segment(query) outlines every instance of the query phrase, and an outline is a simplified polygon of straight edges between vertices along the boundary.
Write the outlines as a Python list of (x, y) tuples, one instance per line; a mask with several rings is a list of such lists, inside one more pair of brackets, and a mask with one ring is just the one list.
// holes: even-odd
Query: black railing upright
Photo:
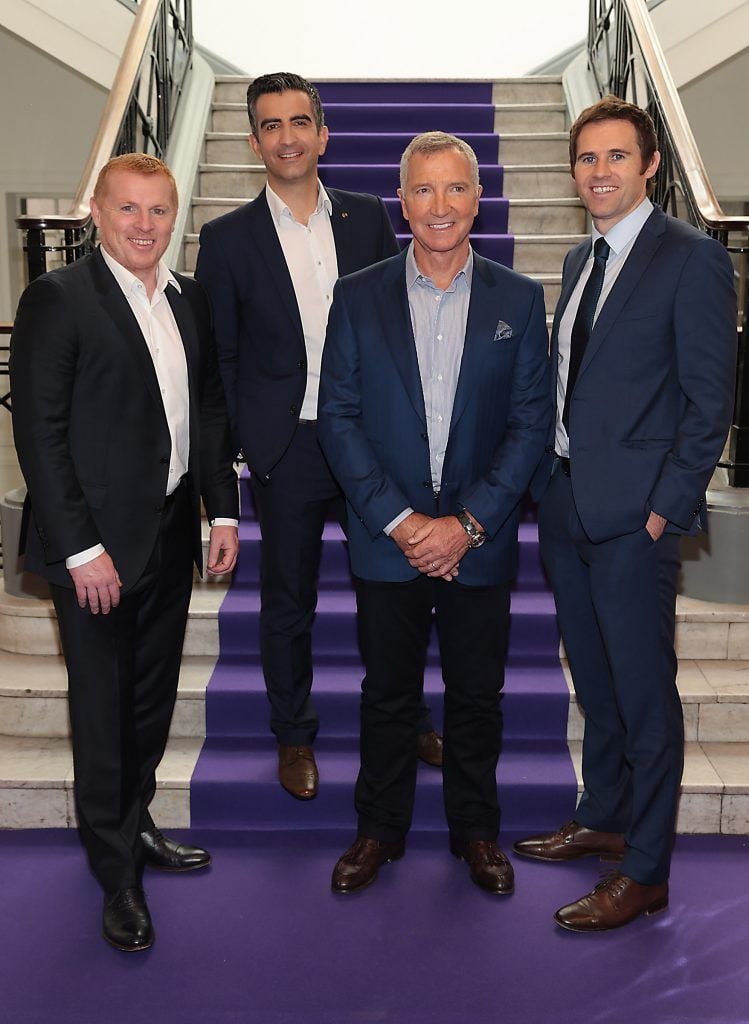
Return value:
[(719, 464), (728, 470), (729, 483), (734, 486), (749, 487), (749, 356), (746, 351), (749, 338), (747, 327), (747, 256), (749, 252), (749, 216), (725, 216), (713, 191), (644, 0), (589, 0), (588, 62), (600, 95), (613, 94), (648, 110), (654, 121), (658, 137), (661, 160), (652, 200), (672, 215), (685, 219), (720, 241), (732, 256), (736, 273), (739, 313), (737, 326), (739, 341), (734, 418), (730, 434), (728, 460)]
[(164, 158), (193, 54), (192, 17), (192, 0), (140, 0), (131, 31), (110, 92), (75, 199), (68, 213), (34, 216), (26, 214), (16, 218), (16, 223), (24, 233), (28, 281), (47, 271), (47, 254), (60, 253), (69, 264), (87, 253), (93, 246), (95, 230), (90, 215), (88, 201), (101, 166), (112, 156), (128, 152), (144, 152)]

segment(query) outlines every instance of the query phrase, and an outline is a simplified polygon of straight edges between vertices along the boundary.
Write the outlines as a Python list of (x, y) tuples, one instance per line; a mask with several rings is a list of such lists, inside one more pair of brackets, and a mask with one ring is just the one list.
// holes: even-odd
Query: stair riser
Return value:
[(539, 205), (527, 206), (510, 204), (509, 210), (508, 227), (509, 232), (516, 235), (529, 234), (585, 234), (587, 230), (587, 216), (583, 206), (569, 206)]
[[(543, 132), (564, 131), (566, 126), (566, 116), (563, 108), (556, 110), (535, 110), (530, 107), (508, 110), (499, 109), (487, 115), (483, 130), (500, 134), (508, 132)], [(211, 132), (236, 132), (249, 134), (249, 122), (244, 106), (233, 109), (213, 109), (211, 116)], [(429, 128), (415, 126), (429, 124), (433, 128), (435, 122), (413, 120), (410, 128), (405, 129), (411, 136)], [(231, 101), (220, 100), (216, 95), (215, 103)]]
[[(562, 98), (562, 87), (559, 79), (549, 82), (527, 78), (519, 80), (493, 83), (482, 87), (486, 89), (491, 103), (560, 103)], [(217, 82), (214, 97), (216, 102), (228, 102), (245, 103), (247, 87), (251, 79), (248, 78), (233, 82)], [(430, 90), (439, 90), (444, 93), (445, 83), (430, 83), (425, 86), (421, 83), (414, 83), (415, 97), (412, 101), (428, 102)], [(336, 83), (319, 83), (318, 86), (326, 106), (335, 95)], [(451, 86), (451, 98), (459, 99), (464, 85), (460, 84)], [(370, 84), (369, 88), (382, 94), (383, 83), (378, 82)], [(404, 83), (396, 83), (395, 88), (400, 92), (404, 87)], [(476, 88), (472, 85), (468, 85), (471, 90)], [(409, 89), (410, 84), (406, 84), (404, 88)]]

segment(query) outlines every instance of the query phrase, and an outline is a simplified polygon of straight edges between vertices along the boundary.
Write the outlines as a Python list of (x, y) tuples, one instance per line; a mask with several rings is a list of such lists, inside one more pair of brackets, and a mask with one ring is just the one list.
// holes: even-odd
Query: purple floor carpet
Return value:
[(360, 894), (338, 898), (329, 891), (330, 870), (349, 836), (335, 833), (183, 833), (213, 850), (214, 863), (207, 871), (183, 876), (147, 874), (146, 887), (156, 929), (156, 945), (145, 954), (122, 954), (108, 947), (99, 936), (101, 900), (73, 831), (0, 833), (0, 902), (3, 914), (3, 953), (0, 962), (0, 1019), (6, 1024), (188, 1024), (559, 1024), (745, 1024), (749, 1021), (747, 839), (736, 837), (679, 837), (674, 858), (669, 911), (600, 936), (574, 935), (554, 926), (552, 911), (593, 886), (601, 869), (596, 861), (550, 866), (515, 860), (516, 892), (508, 897), (490, 897), (470, 884), (465, 867), (446, 852), (443, 836), (413, 835), (405, 859), (384, 867), (376, 885)]

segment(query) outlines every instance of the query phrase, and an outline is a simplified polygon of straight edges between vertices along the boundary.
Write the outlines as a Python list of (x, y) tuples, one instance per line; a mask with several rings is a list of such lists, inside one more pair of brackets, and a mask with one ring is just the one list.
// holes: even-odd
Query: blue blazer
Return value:
[[(642, 229), (596, 321), (580, 369), (570, 409), (570, 449), (572, 489), (580, 519), (590, 539), (598, 543), (643, 528), (651, 509), (668, 519), (670, 532), (693, 533), (699, 528), (704, 493), (722, 449), (731, 420), (734, 394), (737, 338), (736, 299), (731, 262), (722, 244), (655, 207)], [(564, 265), (562, 291), (553, 322), (551, 349), (552, 365), (557, 366), (559, 322), (590, 252), (589, 238), (568, 253)], [(532, 492), (537, 499), (543, 493), (550, 474), (554, 439), (553, 424), (545, 457), (535, 477)], [(552, 381), (551, 406), (556, 409), (556, 380)]]
[[(265, 482), (286, 450), (297, 427), (307, 380), (306, 351), (301, 318), (292, 282), (264, 191), (253, 201), (204, 225), (201, 231), (196, 277), (210, 294), (220, 366), (236, 452), (242, 450), (252, 473)], [(348, 274), (398, 253), (399, 247), (383, 201), (377, 197), (327, 188), (332, 206), (331, 218), (339, 275)]]
[[(324, 452), (349, 501), (349, 547), (353, 573), (369, 580), (405, 581), (418, 575), (382, 529), (408, 507), (433, 516), (435, 512), (424, 401), (407, 297), (404, 253), (337, 282), (323, 356), (317, 430)], [(550, 420), (548, 350), (542, 287), (527, 278), (474, 254), (474, 267), (464, 349), (452, 415), (439, 502), (439, 514), (454, 514), (465, 506), (485, 528), (488, 540), (481, 548), (469, 551), (461, 562), (460, 583), (485, 586), (512, 578), (516, 570), (519, 502), (543, 451)], [(499, 337), (498, 324), (502, 321), (511, 328), (510, 337)]]

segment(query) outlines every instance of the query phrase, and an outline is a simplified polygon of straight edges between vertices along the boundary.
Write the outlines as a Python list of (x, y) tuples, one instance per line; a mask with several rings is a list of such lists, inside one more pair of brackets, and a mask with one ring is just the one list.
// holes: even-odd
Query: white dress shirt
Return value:
[[(584, 289), (593, 267), (593, 248), (597, 239), (603, 236), (593, 226), (589, 256), (560, 320), (558, 336), (557, 399), (555, 443), (555, 450), (558, 455), (569, 458), (569, 440), (562, 420), (569, 367), (572, 329)], [(623, 267), (642, 228), (653, 210), (653, 204), (646, 198), (635, 209), (610, 229), (604, 237), (611, 250), (606, 263), (603, 284), (594, 317), (594, 324)]]
[(302, 323), (307, 359), (307, 382), (300, 415), (301, 420), (316, 420), (322, 352), (334, 286), (338, 277), (337, 259), (331, 222), (332, 202), (319, 181), (317, 206), (306, 225), (297, 221), (287, 204), (266, 184), (266, 195), (272, 218), (292, 281)]

